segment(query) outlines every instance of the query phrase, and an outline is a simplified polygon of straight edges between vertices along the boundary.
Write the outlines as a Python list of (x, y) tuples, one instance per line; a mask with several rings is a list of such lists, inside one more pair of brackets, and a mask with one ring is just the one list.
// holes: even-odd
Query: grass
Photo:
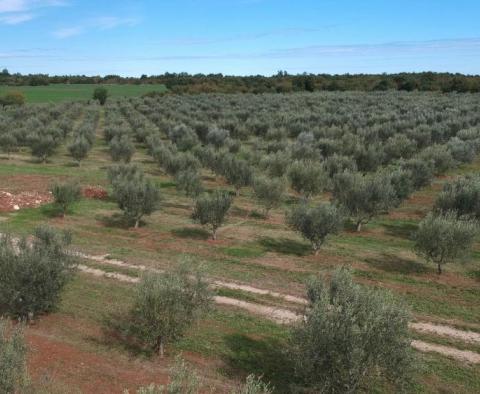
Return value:
[(111, 98), (130, 97), (137, 97), (149, 92), (162, 92), (166, 91), (166, 87), (162, 84), (144, 85), (96, 84), (51, 84), (46, 86), (10, 86), (0, 85), (0, 96), (11, 91), (17, 91), (21, 92), (25, 95), (27, 103), (38, 103), (59, 102), (77, 100), (88, 100), (92, 98), (93, 92), (97, 87), (106, 87)]
[[(440, 277), (412, 251), (411, 234), (415, 231), (422, 214), (431, 209), (425, 201), (434, 201), (438, 187), (422, 189), (390, 215), (385, 215), (371, 221), (360, 234), (348, 228), (339, 235), (330, 238), (317, 256), (313, 256), (310, 244), (291, 231), (284, 223), (284, 211), (288, 205), (272, 211), (268, 219), (252, 213), (259, 209), (248, 190), (242, 190), (241, 196), (234, 199), (234, 206), (225, 226), (219, 230), (219, 241), (212, 241), (210, 233), (191, 220), (191, 201), (177, 192), (173, 180), (164, 174), (146, 155), (144, 147), (139, 145), (133, 158), (161, 188), (162, 198), (161, 209), (145, 219), (141, 229), (130, 229), (123, 225), (121, 213), (114, 201), (84, 199), (73, 206), (64, 219), (58, 218), (52, 205), (0, 214), (0, 232), (9, 230), (15, 233), (28, 234), (38, 225), (44, 223), (73, 232), (75, 248), (87, 253), (104, 254), (130, 262), (160, 269), (168, 268), (186, 255), (202, 263), (208, 275), (218, 280), (243, 282), (257, 287), (300, 296), (304, 295), (304, 281), (309, 275), (329, 272), (337, 266), (351, 266), (358, 282), (389, 289), (408, 303), (416, 316), (435, 321), (453, 320), (461, 326), (477, 325), (480, 320), (480, 268), (480, 252), (478, 243), (469, 263), (448, 265), (444, 274)], [(216, 309), (181, 341), (171, 348), (171, 355), (180, 351), (206, 359), (205, 364), (212, 365), (222, 382), (228, 382), (253, 372), (271, 381), (278, 389), (288, 391), (286, 380), (291, 373), (282, 351), (288, 334), (287, 328), (237, 310), (221, 308)], [(47, 187), (50, 182), (70, 178), (84, 185), (100, 185), (107, 188), (106, 169), (111, 163), (100, 131), (95, 146), (81, 167), (75, 167), (63, 147), (45, 164), (37, 164), (32, 161), (28, 151), (23, 149), (10, 160), (0, 160), (0, 188), (8, 190), (11, 180), (27, 175)], [(86, 322), (100, 330), (107, 314), (130, 306), (133, 286), (102, 278), (94, 278), (81, 274), (68, 287), (56, 317), (68, 316), (79, 322)], [(422, 357), (425, 368), (421, 372), (415, 392), (479, 392), (479, 382), (475, 378), (480, 369), (434, 355), (426, 355)], [(88, 339), (80, 330), (71, 331), (61, 326), (55, 328), (55, 336), (89, 352), (104, 353), (110, 358), (125, 357), (143, 364), (145, 355), (133, 355), (121, 343), (108, 341), (100, 335)], [(285, 301), (235, 290), (219, 289), (219, 294), (261, 304), (290, 307)], [(132, 270), (89, 262), (90, 267), (137, 276), (142, 273)], [(43, 93), (39, 87), (38, 99), (53, 101), (69, 94), (67, 89), (56, 96), (45, 87)], [(225, 186), (220, 179), (215, 180), (208, 171), (202, 174), (208, 187)], [(459, 169), (458, 174), (480, 170), (479, 161)], [(375, 392), (389, 392), (380, 385)], [(291, 205), (296, 199), (293, 194), (288, 197)], [(118, 86), (123, 89), (132, 89), (136, 86)], [(450, 343), (436, 338), (437, 343)]]

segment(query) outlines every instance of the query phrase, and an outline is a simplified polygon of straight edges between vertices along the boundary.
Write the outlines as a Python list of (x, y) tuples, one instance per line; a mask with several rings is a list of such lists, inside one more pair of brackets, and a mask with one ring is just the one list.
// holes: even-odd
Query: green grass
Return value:
[(154, 91), (161, 92), (167, 91), (163, 84), (141, 85), (131, 85), (109, 84), (100, 85), (92, 84), (52, 84), (47, 86), (0, 86), (0, 96), (10, 91), (19, 91), (24, 94), (28, 103), (35, 103), (58, 102), (76, 100), (86, 100), (91, 99), (95, 88), (101, 86), (106, 87), (111, 98), (128, 97), (140, 96), (146, 93)]

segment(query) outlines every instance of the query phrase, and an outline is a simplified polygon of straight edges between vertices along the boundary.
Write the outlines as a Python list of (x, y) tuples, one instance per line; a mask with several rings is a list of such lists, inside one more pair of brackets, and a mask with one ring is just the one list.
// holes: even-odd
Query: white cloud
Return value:
[(0, 0), (0, 24), (16, 25), (22, 23), (29, 21), (37, 17), (32, 11), (42, 8), (63, 6), (67, 4), (65, 0)]
[(53, 34), (56, 38), (63, 39), (75, 36), (82, 34), (84, 30), (82, 27), (78, 26), (78, 27), (65, 28), (57, 30)]
[(35, 16), (35, 15), (28, 13), (17, 13), (13, 14), (9, 14), (4, 16), (0, 16), (0, 23), (11, 25), (14, 25), (26, 22), (32, 20)]
[(132, 18), (124, 18), (113, 16), (104, 16), (88, 20), (74, 27), (62, 28), (53, 32), (53, 36), (60, 39), (63, 39), (75, 36), (92, 31), (103, 30), (108, 30), (116, 28), (123, 26), (131, 27), (137, 25), (139, 22), (139, 20)]

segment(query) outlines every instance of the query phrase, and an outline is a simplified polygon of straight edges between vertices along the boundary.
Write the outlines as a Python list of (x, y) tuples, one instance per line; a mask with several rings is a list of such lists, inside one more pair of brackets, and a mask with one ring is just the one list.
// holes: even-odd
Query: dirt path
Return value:
[(430, 323), (422, 322), (418, 322), (416, 323), (410, 323), (410, 328), (411, 328), (419, 332), (428, 333), (434, 334), (439, 336), (448, 337), (461, 340), (465, 342), (474, 343), (480, 343), (480, 333), (475, 332), (471, 331), (465, 331), (454, 328), (449, 326), (441, 325), (435, 325)]
[[(259, 295), (265, 295), (285, 300), (286, 301), (303, 305), (305, 305), (309, 302), (303, 298), (259, 288), (232, 282), (218, 281), (212, 281), (212, 286), (220, 288), (226, 288), (234, 290), (239, 290)], [(107, 255), (101, 255), (97, 256), (76, 252), (75, 254), (79, 257), (102, 264), (110, 265), (122, 268), (133, 269), (143, 271), (149, 270), (153, 272), (163, 272), (160, 270), (149, 268), (143, 265), (137, 265), (129, 264), (123, 261), (114, 259), (109, 259)]]
[(419, 340), (415, 340), (411, 342), (412, 347), (419, 351), (428, 353), (431, 352), (442, 354), (442, 355), (456, 359), (460, 361), (476, 364), (480, 363), (480, 354), (470, 351), (466, 351), (446, 346), (428, 343)]
[[(289, 310), (256, 304), (223, 296), (215, 296), (214, 300), (217, 304), (222, 305), (237, 307), (257, 315), (262, 316), (282, 324), (288, 324), (299, 320), (302, 317)], [(412, 343), (412, 347), (421, 352), (434, 352), (461, 361), (475, 364), (480, 363), (480, 354), (474, 352), (461, 350), (451, 347), (423, 342), (415, 339)], [(437, 326), (426, 323), (411, 323), (413, 329), (421, 327), (423, 331), (431, 333), (441, 332), (445, 335), (454, 336), (458, 339), (464, 338), (476, 340), (476, 336), (470, 334), (477, 334), (468, 331), (464, 332), (447, 326)], [(138, 283), (140, 279), (123, 274), (107, 272), (102, 270), (88, 267), (83, 265), (79, 265), (79, 269), (83, 272), (99, 277), (105, 277), (129, 283)]]

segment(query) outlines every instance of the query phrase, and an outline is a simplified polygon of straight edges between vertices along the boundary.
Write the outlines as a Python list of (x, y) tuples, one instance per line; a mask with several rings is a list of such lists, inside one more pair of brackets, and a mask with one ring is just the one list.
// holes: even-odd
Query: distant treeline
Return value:
[(12, 74), (4, 69), (0, 74), (0, 84), (15, 86), (37, 86), (61, 83), (80, 84), (164, 84), (173, 93), (250, 93), (310, 91), (382, 91), (387, 90), (457, 92), (480, 92), (480, 74), (475, 76), (459, 74), (426, 72), (418, 73), (378, 74), (346, 74), (340, 75), (318, 74), (302, 74), (292, 75), (282, 71), (273, 76), (228, 76), (220, 74), (209, 74), (167, 73), (160, 75), (133, 77), (121, 77), (117, 75), (95, 76), (74, 75), (58, 76), (51, 76), (43, 74), (35, 74), (23, 75), (18, 73)]

